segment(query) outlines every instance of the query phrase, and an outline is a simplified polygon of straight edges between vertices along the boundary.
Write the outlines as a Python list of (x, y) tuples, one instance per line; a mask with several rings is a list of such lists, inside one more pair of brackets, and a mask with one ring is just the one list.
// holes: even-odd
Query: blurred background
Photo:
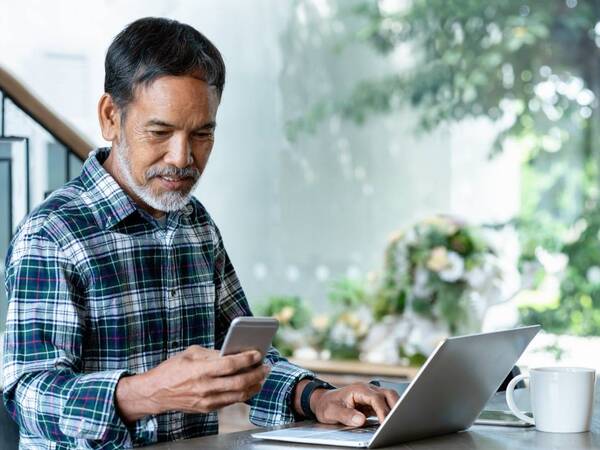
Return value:
[[(214, 217), (255, 313), (274, 315), (283, 323), (277, 342), (283, 353), (301, 358), (360, 359), (367, 362), (418, 366), (443, 336), (540, 322), (545, 327), (526, 363), (558, 362), (594, 365), (600, 331), (600, 216), (597, 205), (600, 182), (598, 99), (600, 92), (600, 0), (392, 0), (259, 0), (33, 1), (3, 0), (0, 17), (0, 67), (17, 80), (33, 98), (42, 102), (92, 146), (103, 146), (96, 117), (96, 104), (103, 91), (103, 59), (113, 37), (129, 22), (144, 16), (164, 16), (188, 23), (209, 37), (222, 52), (228, 71), (211, 161), (195, 194)], [(26, 107), (6, 82), (2, 85), (0, 154), (0, 278), (10, 237), (27, 212), (80, 170), (82, 157)], [(4, 322), (7, 300), (3, 289), (0, 293), (0, 322)]]

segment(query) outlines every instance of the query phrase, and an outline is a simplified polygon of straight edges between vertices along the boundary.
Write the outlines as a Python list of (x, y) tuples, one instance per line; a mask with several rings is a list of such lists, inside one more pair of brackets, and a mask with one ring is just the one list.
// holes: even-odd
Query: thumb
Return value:
[(348, 408), (341, 405), (337, 405), (331, 409), (330, 413), (334, 421), (341, 423), (347, 426), (359, 427), (365, 424), (366, 418), (364, 414), (357, 410), (352, 408)]

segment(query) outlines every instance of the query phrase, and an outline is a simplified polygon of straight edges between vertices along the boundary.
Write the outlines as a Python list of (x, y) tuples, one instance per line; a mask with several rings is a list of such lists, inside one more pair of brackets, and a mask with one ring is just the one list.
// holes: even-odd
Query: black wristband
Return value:
[(315, 389), (322, 388), (326, 389), (331, 390), (336, 388), (330, 384), (324, 381), (317, 378), (314, 378), (305, 386), (301, 394), (300, 403), (301, 408), (303, 413), (306, 418), (313, 420), (317, 418), (314, 413), (310, 407), (310, 399)]

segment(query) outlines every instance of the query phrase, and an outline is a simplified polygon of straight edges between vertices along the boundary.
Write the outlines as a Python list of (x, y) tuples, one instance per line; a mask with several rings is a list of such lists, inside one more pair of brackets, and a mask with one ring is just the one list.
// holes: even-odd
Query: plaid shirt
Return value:
[[(213, 434), (218, 432), (218, 413), (192, 414), (172, 412), (146, 417), (127, 428), (116, 412), (113, 393), (122, 375), (145, 372), (193, 344), (209, 348), (220, 348), (229, 325), (235, 317), (252, 315), (250, 309), (216, 226), (200, 202), (194, 197), (183, 210), (168, 214), (164, 227), (132, 201), (102, 166), (109, 149), (100, 149), (91, 153), (84, 165), (80, 176), (53, 193), (22, 222), (13, 239), (6, 258), (6, 285), (9, 301), (4, 348), (3, 397), (6, 408), (20, 426), (20, 448), (49, 449), (84, 448), (120, 448)], [(292, 389), (299, 380), (313, 374), (287, 362), (272, 348), (266, 358), (272, 369), (261, 392), (249, 401), (251, 408), (250, 419), (254, 424), (264, 426), (290, 422), (296, 419), (291, 404)]]

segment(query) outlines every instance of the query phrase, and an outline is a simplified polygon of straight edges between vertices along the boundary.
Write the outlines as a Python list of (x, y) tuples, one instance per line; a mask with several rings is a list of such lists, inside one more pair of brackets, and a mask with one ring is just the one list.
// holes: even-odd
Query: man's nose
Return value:
[(168, 151), (164, 158), (165, 163), (182, 169), (192, 165), (193, 161), (190, 143), (185, 137), (174, 136), (171, 140)]

